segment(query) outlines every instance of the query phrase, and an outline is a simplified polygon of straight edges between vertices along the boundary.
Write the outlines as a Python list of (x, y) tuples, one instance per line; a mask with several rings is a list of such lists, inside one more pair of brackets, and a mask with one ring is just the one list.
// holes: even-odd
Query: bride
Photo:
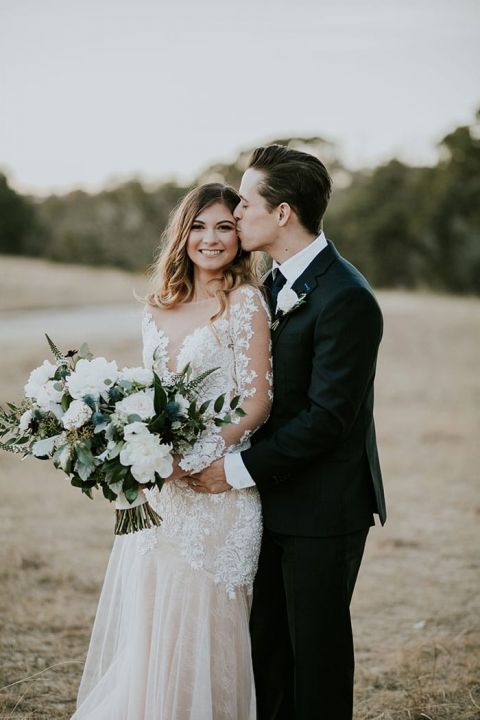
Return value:
[(240, 199), (233, 189), (213, 182), (190, 191), (176, 211), (166, 232), (166, 241), (155, 268), (153, 293), (148, 299), (143, 318), (143, 356), (146, 367), (153, 367), (165, 381), (189, 362), (195, 375), (212, 368), (220, 368), (206, 379), (205, 400), (225, 393), (227, 402), (238, 394), (246, 415), (221, 428), (212, 425), (182, 458), (161, 491), (145, 491), (145, 498), (164, 520), (160, 527), (116, 537), (103, 586), (73, 720), (255, 720), (256, 711), (249, 633), (250, 599), (261, 540), (261, 508), (257, 488), (236, 489), (220, 494), (202, 494), (191, 489), (189, 474), (197, 472), (228, 451), (247, 448), (250, 436), (269, 416), (272, 394), (269, 317), (257, 280), (252, 255), (240, 248), (233, 211)]

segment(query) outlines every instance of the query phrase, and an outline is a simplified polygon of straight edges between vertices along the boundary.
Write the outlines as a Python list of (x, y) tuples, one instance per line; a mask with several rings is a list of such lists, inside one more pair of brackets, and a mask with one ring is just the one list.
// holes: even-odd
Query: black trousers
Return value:
[(258, 720), (351, 720), (353, 709), (354, 651), (349, 606), (361, 561), (369, 528), (351, 534), (332, 537), (303, 537), (282, 535), (265, 529), (254, 590), (250, 627), (257, 700)]

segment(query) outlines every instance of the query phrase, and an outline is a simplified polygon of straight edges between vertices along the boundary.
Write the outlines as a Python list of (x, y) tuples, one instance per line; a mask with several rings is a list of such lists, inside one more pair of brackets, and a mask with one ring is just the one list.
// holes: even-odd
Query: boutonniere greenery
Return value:
[(271, 325), (271, 329), (272, 331), (276, 330), (282, 318), (292, 312), (305, 303), (307, 294), (306, 292), (299, 295), (291, 288), (284, 286), (277, 296), (277, 317)]

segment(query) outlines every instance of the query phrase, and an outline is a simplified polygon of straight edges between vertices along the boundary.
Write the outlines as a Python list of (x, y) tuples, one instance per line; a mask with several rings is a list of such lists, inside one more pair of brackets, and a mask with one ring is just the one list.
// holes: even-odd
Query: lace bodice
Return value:
[[(248, 447), (251, 434), (267, 419), (272, 399), (272, 376), (268, 311), (260, 291), (249, 286), (243, 286), (230, 294), (229, 304), (224, 314), (211, 323), (205, 315), (202, 322), (196, 314), (183, 313), (175, 317), (169, 333), (166, 329), (173, 319), (165, 315), (170, 311), (146, 308), (143, 319), (143, 359), (146, 367), (154, 367), (158, 375), (166, 381), (189, 362), (195, 375), (214, 367), (219, 369), (208, 377), (204, 386), (205, 399), (214, 399), (224, 392), (227, 403), (236, 395), (240, 395), (240, 405), (246, 413), (245, 417), (235, 416), (235, 423), (218, 428), (212, 423), (182, 459), (180, 465), (186, 472), (197, 472), (227, 452)], [(172, 542), (192, 567), (211, 573), (216, 582), (224, 583), (229, 593), (234, 595), (236, 586), (245, 585), (250, 589), (253, 582), (261, 539), (261, 517), (259, 496), (255, 487), (239, 491), (233, 490), (217, 495), (200, 494), (193, 491), (185, 481), (166, 482), (162, 491), (147, 491), (148, 500), (164, 519), (161, 528), (144, 532), (143, 551), (153, 547), (160, 534)], [(181, 340), (172, 342), (172, 334)]]

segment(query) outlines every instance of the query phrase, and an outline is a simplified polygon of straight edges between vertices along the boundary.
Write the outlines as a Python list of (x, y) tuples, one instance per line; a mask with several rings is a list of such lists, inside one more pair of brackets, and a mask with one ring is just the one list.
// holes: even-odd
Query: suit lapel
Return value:
[[(308, 296), (315, 290), (318, 284), (318, 280), (328, 269), (335, 260), (340, 257), (335, 247), (331, 241), (327, 240), (327, 247), (322, 250), (293, 284), (292, 289), (299, 295), (306, 294), (305, 303), (309, 302)], [(300, 309), (295, 309), (279, 318), (279, 323), (276, 329), (272, 331), (272, 347), (274, 348), (283, 330), (289, 321)]]

